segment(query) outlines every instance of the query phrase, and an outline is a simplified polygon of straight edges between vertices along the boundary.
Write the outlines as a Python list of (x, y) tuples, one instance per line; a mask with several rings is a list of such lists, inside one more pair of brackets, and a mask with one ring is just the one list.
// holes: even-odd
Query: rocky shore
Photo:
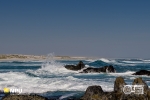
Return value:
[[(93, 86), (89, 86), (86, 90), (84, 94), (81, 98), (77, 99), (64, 99), (67, 100), (150, 100), (150, 88), (148, 86), (140, 77), (133, 80), (132, 86), (135, 86), (135, 88), (125, 88), (126, 85), (127, 87), (127, 85), (124, 80), (123, 77), (117, 77), (114, 83), (114, 90), (110, 92), (104, 91), (103, 90), (101, 86), (99, 85), (100, 86), (95, 85)], [(5, 96), (1, 99), (4, 100), (60, 100), (58, 99), (48, 99), (48, 98), (37, 95), (23, 95), (13, 94), (9, 94)], [(136, 87), (138, 86), (142, 86), (142, 91), (138, 88)]]
[[(89, 86), (86, 91), (84, 95), (83, 96), (80, 100), (150, 100), (150, 89), (149, 89), (147, 84), (141, 79), (143, 78), (138, 78), (134, 79), (133, 83), (132, 84), (132, 85), (137, 86), (144, 86), (142, 87), (143, 89), (143, 94), (142, 91), (138, 88), (131, 88), (136, 90), (133, 90), (136, 92), (131, 92), (130, 88), (123, 88), (125, 87), (123, 86), (127, 85), (122, 77), (117, 77), (114, 83), (114, 91), (110, 92), (104, 92), (101, 86)], [(125, 90), (123, 89), (126, 89), (126, 91), (125, 93)], [(127, 92), (129, 93), (126, 94), (126, 93)]]

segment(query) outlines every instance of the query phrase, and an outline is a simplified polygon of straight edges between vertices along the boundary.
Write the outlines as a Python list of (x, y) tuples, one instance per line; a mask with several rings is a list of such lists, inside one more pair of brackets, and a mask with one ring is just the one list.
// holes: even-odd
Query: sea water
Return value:
[[(141, 59), (108, 59), (102, 58), (94, 60), (95, 59), (83, 60), (82, 60), (86, 67), (93, 67), (97, 68), (102, 67), (108, 65), (113, 65), (116, 70), (116, 73), (79, 73), (82, 71), (74, 71), (68, 70), (63, 66), (68, 65), (75, 65), (80, 61), (78, 60), (54, 60), (53, 57), (49, 57), (51, 58), (46, 60), (40, 61), (0, 61), (0, 89), (2, 92), (5, 87), (12, 89), (22, 89), (22, 93), (29, 94), (38, 94), (48, 98), (52, 98), (62, 100), (66, 100), (69, 98), (73, 98), (77, 99), (81, 97), (84, 93), (88, 86), (96, 85), (100, 85), (104, 91), (113, 91), (114, 83), (116, 77), (121, 76), (124, 78), (126, 83), (130, 85), (136, 77), (142, 77), (142, 78), (150, 87), (150, 77), (145, 75), (141, 76), (137, 76), (131, 75), (135, 72), (143, 69), (148, 70), (150, 70), (150, 60), (146, 59), (147, 60)], [(1, 97), (4, 96), (1, 92)]]

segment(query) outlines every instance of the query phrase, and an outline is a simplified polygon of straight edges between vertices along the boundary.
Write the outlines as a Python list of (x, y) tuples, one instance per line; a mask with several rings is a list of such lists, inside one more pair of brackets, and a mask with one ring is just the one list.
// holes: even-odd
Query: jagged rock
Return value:
[(141, 79), (143, 78), (137, 78), (133, 81), (132, 85), (143, 85), (144, 91), (144, 93), (146, 93), (148, 89), (148, 85)]
[(113, 72), (114, 74), (115, 70), (114, 67), (111, 65), (107, 66), (105, 66), (99, 69), (101, 69), (101, 72)]
[(82, 96), (80, 100), (116, 100), (112, 98), (114, 97), (110, 94), (112, 93), (107, 92), (103, 92), (102, 88), (100, 87), (102, 86), (98, 86), (94, 85), (96, 86), (89, 86), (86, 91), (83, 97)]
[(81, 73), (94, 73), (97, 72), (95, 73), (106, 72), (108, 73), (109, 72), (113, 72), (114, 74), (115, 70), (114, 67), (111, 65), (107, 66), (105, 66), (101, 68), (96, 68), (88, 67), (88, 68), (83, 70)]
[(47, 98), (37, 95), (8, 95), (6, 96), (5, 96), (1, 99), (4, 100), (49, 100)]
[(123, 89), (126, 84), (123, 78), (121, 77), (117, 77), (114, 83), (114, 91), (116, 100), (122, 100), (122, 98), (124, 98), (125, 94), (124, 96)]
[(131, 75), (146, 75), (150, 76), (150, 71), (145, 70), (141, 70), (139, 71), (138, 71), (135, 73)]
[(76, 71), (79, 70), (80, 70), (85, 67), (85, 65), (82, 61), (78, 61), (80, 62), (76, 65), (67, 65), (63, 66), (67, 69)]
[(121, 93), (124, 86), (125, 84), (126, 86), (126, 84), (123, 78), (121, 77), (117, 77), (114, 83), (114, 92), (118, 92)]
[(144, 85), (144, 94), (137, 94), (133, 93), (129, 94), (125, 94), (123, 91), (124, 86), (127, 85), (122, 77), (117, 77), (114, 83), (114, 91), (110, 92), (103, 92), (102, 88), (100, 87), (102, 86), (89, 86), (86, 91), (84, 95), (83, 96), (82, 98), (81, 96), (81, 100), (150, 100), (150, 90), (147, 85), (142, 79), (143, 78), (137, 78), (134, 80), (132, 85)]

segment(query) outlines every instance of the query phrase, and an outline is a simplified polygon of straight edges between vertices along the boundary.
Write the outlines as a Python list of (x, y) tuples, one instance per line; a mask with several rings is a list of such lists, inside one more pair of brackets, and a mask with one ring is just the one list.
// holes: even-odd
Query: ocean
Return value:
[(94, 60), (95, 59), (83, 60), (82, 60), (86, 67), (97, 67), (95, 68), (102, 67), (108, 65), (113, 65), (116, 70), (116, 73), (80, 73), (80, 71), (74, 71), (68, 70), (64, 68), (64, 65), (68, 65), (71, 64), (75, 65), (80, 61), (78, 60), (55, 60), (51, 57), (47, 59), (42, 61), (0, 61), (0, 88), (1, 92), (0, 97), (4, 97), (3, 89), (6, 87), (10, 89), (22, 89), (22, 93), (25, 94), (38, 94), (48, 98), (53, 98), (57, 100), (68, 100), (68, 98), (77, 99), (81, 97), (84, 93), (88, 86), (96, 85), (100, 85), (104, 91), (113, 91), (114, 83), (116, 77), (121, 76), (124, 78), (126, 83), (128, 84), (132, 84), (133, 80), (137, 77), (142, 77), (142, 78), (150, 87), (150, 77), (145, 75), (139, 76), (137, 76), (131, 75), (135, 72), (143, 69), (148, 70), (150, 70), (150, 60), (148, 59), (108, 59), (102, 58)]

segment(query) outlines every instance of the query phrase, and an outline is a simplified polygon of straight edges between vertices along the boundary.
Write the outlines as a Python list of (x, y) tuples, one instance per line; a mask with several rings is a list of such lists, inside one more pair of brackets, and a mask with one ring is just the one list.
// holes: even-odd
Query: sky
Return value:
[(0, 54), (27, 54), (42, 55), (46, 55), (50, 53), (55, 53), (55, 55), (76, 56), (96, 57), (113, 58), (150, 58), (150, 0), (0, 0)]

